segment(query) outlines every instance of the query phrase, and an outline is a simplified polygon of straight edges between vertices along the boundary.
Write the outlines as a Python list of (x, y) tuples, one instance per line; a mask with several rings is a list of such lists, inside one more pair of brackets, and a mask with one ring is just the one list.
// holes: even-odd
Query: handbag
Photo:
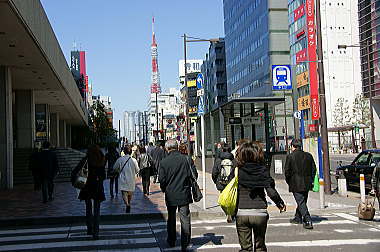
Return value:
[(366, 220), (372, 220), (374, 219), (375, 211), (375, 202), (376, 198), (375, 196), (373, 201), (370, 201), (368, 197), (365, 200), (365, 202), (360, 202), (358, 206), (358, 215), (359, 219)]
[(220, 195), (218, 199), (218, 204), (219, 204), (226, 215), (234, 215), (235, 213), (237, 203), (238, 185), (238, 168), (235, 168), (235, 176), (229, 183), (225, 188)]
[(85, 186), (87, 181), (88, 173), (88, 163), (87, 158), (84, 164), (81, 169), (80, 169), (76, 175), (74, 182), (73, 181), (73, 186), (78, 189), (83, 189)]
[(191, 180), (190, 178), (191, 186), (192, 196), (194, 201), (197, 202), (199, 202), (203, 197), (202, 193), (199, 186), (197, 182), (197, 179), (192, 169), (191, 162), (187, 159), (188, 164), (191, 174)]

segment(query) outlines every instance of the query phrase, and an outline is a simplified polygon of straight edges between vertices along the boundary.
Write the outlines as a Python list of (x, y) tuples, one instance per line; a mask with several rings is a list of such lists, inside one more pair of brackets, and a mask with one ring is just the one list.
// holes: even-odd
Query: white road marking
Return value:
[[(331, 246), (354, 245), (364, 245), (380, 243), (380, 239), (351, 239), (349, 240), (316, 240), (302, 241), (280, 242), (270, 242), (266, 243), (266, 247), (324, 247)], [(211, 249), (234, 248), (240, 248), (240, 244), (229, 244), (217, 245), (212, 244), (208, 245), (193, 245), (190, 249), (204, 250)], [(170, 248), (164, 249), (164, 251), (172, 251), (180, 249), (180, 247)]]
[(350, 233), (355, 232), (353, 230), (349, 229), (334, 229), (335, 232), (342, 233)]
[[(88, 228), (85, 226), (73, 226), (71, 227), (66, 227), (46, 228), (42, 228), (36, 229), (38, 228), (26, 229), (6, 230), (0, 230), (0, 235), (4, 235), (4, 234), (8, 235), (17, 234), (38, 233), (59, 232), (63, 232), (74, 231), (85, 230)], [(140, 228), (149, 228), (149, 224), (147, 223), (143, 223), (139, 224), (135, 224), (115, 225), (100, 225), (100, 229), (104, 230), (109, 229), (119, 229)]]
[(0, 246), (0, 251), (7, 251), (24, 250), (35, 249), (58, 248), (65, 248), (81, 246), (97, 246), (128, 245), (151, 244), (157, 245), (156, 238), (139, 238), (137, 239), (123, 239), (103, 240), (99, 240), (77, 241), (57, 242), (51, 243), (36, 243), (28, 244), (8, 245)]
[(350, 215), (351, 214), (341, 213), (335, 213), (335, 215), (340, 217), (346, 219), (357, 222), (358, 221), (359, 221), (358, 217)]
[[(347, 220), (328, 220), (326, 221), (322, 221), (317, 223), (313, 223), (314, 227), (316, 225), (332, 225), (349, 224), (358, 224), (358, 223), (353, 221)], [(298, 224), (286, 223), (269, 223), (268, 226), (282, 227), (295, 226)]]
[(54, 239), (63, 239), (67, 238), (67, 234), (47, 234), (45, 235), (40, 235), (16, 236), (4, 237), (0, 237), (0, 242), (4, 242), (19, 241), (37, 240)]

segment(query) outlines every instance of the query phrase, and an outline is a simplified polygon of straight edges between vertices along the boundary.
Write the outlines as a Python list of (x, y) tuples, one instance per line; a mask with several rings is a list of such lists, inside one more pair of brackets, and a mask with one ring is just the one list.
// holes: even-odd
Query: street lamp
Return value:
[[(187, 134), (188, 142), (187, 140), (188, 151), (190, 151), (190, 141), (189, 116), (189, 112), (188, 95), (189, 93), (187, 85), (187, 50), (186, 46), (187, 42), (207, 42), (214, 43), (219, 41), (220, 39), (216, 38), (210, 39), (205, 39), (197, 38), (186, 36), (186, 34), (183, 35), (184, 43), (184, 56), (185, 78), (185, 83), (186, 93), (186, 120)], [(206, 159), (205, 155), (206, 151), (205, 143), (204, 114), (202, 114), (201, 117), (201, 127), (202, 149), (202, 159), (203, 191), (203, 209), (206, 209)], [(190, 37), (190, 40), (186, 39)]]
[[(349, 47), (354, 48), (352, 47), (357, 47), (361, 48), (362, 46), (366, 48), (367, 54), (367, 60), (368, 76), (369, 90), (370, 114), (371, 132), (372, 148), (376, 148), (375, 128), (373, 112), (373, 107), (372, 88), (371, 78), (370, 65), (370, 45), (371, 45), (369, 40), (367, 40), (367, 44), (359, 45), (338, 45), (338, 49), (345, 49)], [(364, 85), (364, 80), (363, 82), (363, 87)]]

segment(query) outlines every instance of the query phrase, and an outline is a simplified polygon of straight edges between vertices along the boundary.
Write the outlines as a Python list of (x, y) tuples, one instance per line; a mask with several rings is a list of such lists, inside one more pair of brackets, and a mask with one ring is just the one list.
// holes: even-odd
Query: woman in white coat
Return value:
[(120, 170), (119, 179), (119, 187), (121, 191), (123, 199), (126, 205), (126, 213), (130, 213), (131, 207), (131, 201), (133, 193), (135, 190), (135, 184), (136, 174), (138, 174), (139, 168), (136, 159), (131, 156), (132, 150), (131, 146), (126, 146), (124, 149), (125, 156), (119, 158), (116, 162), (114, 166), (114, 170)]

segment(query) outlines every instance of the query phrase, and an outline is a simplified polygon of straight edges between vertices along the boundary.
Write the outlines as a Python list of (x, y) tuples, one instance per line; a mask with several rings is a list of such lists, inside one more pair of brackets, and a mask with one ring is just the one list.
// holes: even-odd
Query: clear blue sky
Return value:
[[(94, 87), (93, 93), (112, 97), (113, 106), (115, 110), (114, 121), (115, 127), (124, 110), (146, 110), (151, 81), (151, 60), (150, 55), (152, 14), (155, 16), (155, 28), (159, 57), (158, 61), (163, 91), (170, 87), (178, 87), (178, 60), (183, 59), (183, 41), (181, 37), (183, 33), (200, 38), (215, 38), (224, 36), (223, 23), (223, 0), (194, 0), (190, 1), (178, 0), (140, 0), (136, 1), (122, 0), (66, 0), (62, 1), (48, 0), (41, 0), (64, 53), (68, 60), (75, 40), (78, 48), (86, 51), (87, 74)], [(193, 43), (188, 45), (188, 59), (203, 59), (208, 49), (209, 43)]]

